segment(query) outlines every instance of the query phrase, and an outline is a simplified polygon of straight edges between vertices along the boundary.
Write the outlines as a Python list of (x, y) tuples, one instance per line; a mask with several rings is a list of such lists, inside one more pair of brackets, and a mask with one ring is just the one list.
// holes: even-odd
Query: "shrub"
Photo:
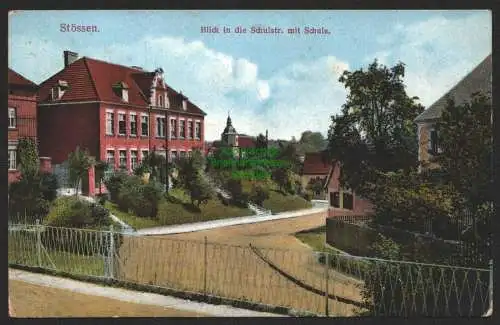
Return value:
[(162, 196), (163, 191), (161, 183), (155, 181), (151, 181), (145, 184), (143, 182), (141, 178), (137, 176), (130, 176), (124, 182), (119, 190), (118, 205), (121, 210), (127, 212), (130, 210), (140, 217), (156, 217), (157, 215), (159, 202)]
[(262, 205), (264, 201), (270, 197), (269, 188), (263, 186), (257, 185), (253, 185), (251, 190), (250, 199), (254, 202), (259, 205)]
[(55, 200), (47, 216), (44, 221), (44, 224), (50, 226), (81, 228), (99, 228), (103, 226), (109, 226), (111, 222), (109, 215), (109, 211), (103, 207), (99, 205), (80, 200), (76, 197), (73, 196), (69, 197), (61, 197)]
[(306, 201), (311, 201), (313, 197), (313, 195), (311, 191), (307, 191), (303, 193), (302, 196)]
[(55, 175), (51, 173), (42, 173), (41, 176), (41, 182), (40, 180), (42, 194), (44, 198), (50, 202), (54, 201), (56, 199), (57, 195), (57, 191), (59, 187), (58, 181), (56, 175)]
[(108, 199), (108, 195), (107, 193), (103, 193), (101, 194), (97, 194), (96, 197), (97, 199), (99, 204), (103, 206), (104, 206), (104, 205)]
[(9, 185), (9, 213), (12, 217), (18, 214), (25, 216), (26, 215), (31, 216), (35, 215), (38, 216), (42, 216), (47, 214), (49, 210), (49, 203), (44, 197), (40, 180), (39, 175), (32, 175), (28, 176), (23, 176), (16, 182)]
[(105, 185), (110, 195), (110, 200), (114, 202), (116, 202), (118, 198), (119, 192), (122, 185), (127, 179), (128, 175), (124, 172), (123, 171), (120, 171), (113, 173), (109, 178), (105, 180)]

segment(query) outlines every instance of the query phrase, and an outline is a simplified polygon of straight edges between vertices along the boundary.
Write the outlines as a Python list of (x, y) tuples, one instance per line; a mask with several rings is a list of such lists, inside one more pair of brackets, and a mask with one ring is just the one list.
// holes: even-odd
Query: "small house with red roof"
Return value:
[(44, 155), (51, 156), (54, 164), (62, 164), (77, 146), (86, 148), (95, 159), (106, 161), (112, 166), (132, 171), (148, 153), (154, 150), (158, 153), (173, 158), (187, 155), (194, 149), (204, 150), (204, 118), (206, 114), (185, 95), (175, 90), (166, 83), (164, 71), (160, 68), (153, 71), (146, 71), (139, 67), (120, 65), (87, 57), (78, 58), (78, 53), (64, 51), (64, 68), (40, 84), (39, 92), (38, 115), (38, 123), (40, 142), (40, 152)]
[[(301, 175), (301, 184), (304, 189), (308, 188), (308, 186), (314, 182), (319, 182), (323, 187), (329, 174), (331, 165), (328, 160), (325, 154), (321, 151), (322, 152), (312, 152), (306, 153), (304, 157), (302, 170)], [(326, 196), (326, 191), (322, 190), (314, 193), (315, 198), (323, 200), (327, 199)]]
[[(9, 68), (8, 71), (8, 160), (8, 180), (9, 184), (17, 180), (20, 174), (17, 165), (17, 147), (20, 138), (29, 138), (38, 143), (37, 132), (37, 94), (38, 86), (34, 83), (15, 71)], [(50, 158), (44, 157), (40, 157), (42, 171), (50, 171)]]

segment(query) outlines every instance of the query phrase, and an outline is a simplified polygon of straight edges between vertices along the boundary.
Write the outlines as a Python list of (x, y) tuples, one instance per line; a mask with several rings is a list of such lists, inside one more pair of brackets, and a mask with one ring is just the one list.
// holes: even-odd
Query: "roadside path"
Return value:
[(9, 269), (9, 280), (23, 281), (28, 283), (62, 289), (89, 295), (104, 297), (137, 304), (143, 304), (206, 314), (217, 317), (283, 317), (282, 315), (246, 310), (224, 305), (214, 305), (186, 300), (157, 294), (147, 293), (111, 287), (105, 287), (94, 284), (41, 274), (34, 273), (13, 269)]

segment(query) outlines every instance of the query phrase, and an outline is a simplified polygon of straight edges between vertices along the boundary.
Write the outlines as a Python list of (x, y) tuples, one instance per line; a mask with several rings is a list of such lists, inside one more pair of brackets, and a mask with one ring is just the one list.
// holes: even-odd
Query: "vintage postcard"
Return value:
[[(492, 97), (492, 13), (488, 11), (303, 11), (204, 11), (200, 10), (90, 11), (12, 11), (9, 15), (8, 50), (9, 308), (11, 317), (268, 317), (443, 316), (488, 317), (493, 311), (493, 268), (490, 223), (493, 214)], [(113, 280), (116, 288), (102, 285)]]

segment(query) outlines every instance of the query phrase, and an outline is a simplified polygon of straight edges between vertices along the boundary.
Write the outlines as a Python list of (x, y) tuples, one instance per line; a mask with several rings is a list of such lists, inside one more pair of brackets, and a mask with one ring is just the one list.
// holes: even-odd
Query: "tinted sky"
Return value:
[[(268, 129), (271, 137), (289, 138), (307, 130), (327, 132), (330, 121), (329, 116), (338, 113), (347, 93), (337, 80), (341, 71), (365, 67), (376, 58), (389, 66), (400, 60), (407, 65), (406, 84), (410, 95), (420, 97), (422, 104), (429, 105), (449, 89), (492, 51), (491, 13), (487, 11), (35, 11), (20, 11), (9, 15), (9, 66), (38, 84), (63, 68), (62, 51), (70, 50), (85, 56), (125, 65), (135, 65), (150, 70), (160, 67), (164, 69), (167, 83), (186, 94), (195, 103), (207, 112), (206, 133), (208, 139), (218, 138), (223, 129), (229, 109), (238, 132), (250, 134), (263, 133)], [(201, 26), (250, 27), (255, 26), (283, 28), (285, 34), (201, 34)], [(92, 33), (60, 32), (61, 23), (71, 24), (96, 25), (99, 31)], [(330, 35), (287, 34), (286, 29), (294, 27), (323, 27), (330, 31)]]

